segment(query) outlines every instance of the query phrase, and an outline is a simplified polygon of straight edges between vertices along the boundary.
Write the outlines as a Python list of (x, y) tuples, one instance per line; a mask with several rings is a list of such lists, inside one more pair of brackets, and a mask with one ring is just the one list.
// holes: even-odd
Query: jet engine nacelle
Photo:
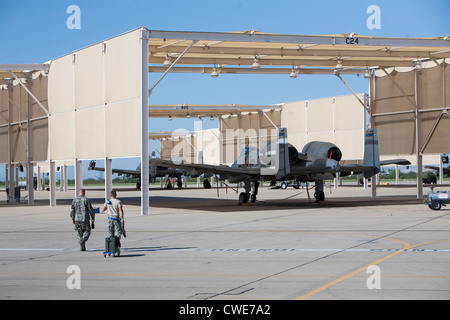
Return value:
[(290, 162), (293, 163), (297, 161), (299, 156), (298, 150), (291, 144), (288, 144), (288, 153)]
[[(299, 154), (298, 150), (292, 144), (288, 144), (288, 153), (290, 163), (294, 163), (298, 160)], [(277, 152), (276, 148), (280, 145), (271, 146), (270, 148), (267, 144), (261, 150), (262, 155), (266, 157), (272, 157), (276, 156)]]
[(331, 143), (327, 142), (314, 141), (306, 144), (301, 152), (305, 155), (308, 155), (308, 157), (316, 157), (332, 159), (338, 162), (342, 159), (342, 153), (340, 149), (335, 145)]

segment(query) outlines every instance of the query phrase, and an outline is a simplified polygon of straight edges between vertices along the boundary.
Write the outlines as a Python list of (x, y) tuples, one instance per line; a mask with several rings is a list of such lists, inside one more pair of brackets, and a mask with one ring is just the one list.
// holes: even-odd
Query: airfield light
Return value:
[(291, 79), (297, 78), (298, 72), (295, 68), (292, 68), (290, 75), (289, 75)]
[(213, 68), (213, 70), (211, 74), (211, 77), (216, 78), (218, 77), (220, 72), (219, 72), (217, 68)]
[(172, 63), (171, 62), (169, 55), (167, 55), (165, 60), (163, 64), (164, 67), (167, 67), (171, 66)]
[(365, 79), (370, 79), (372, 74), (371, 75), (371, 71), (370, 69), (366, 69), (364, 76)]
[(258, 69), (260, 68), (259, 59), (259, 57), (258, 59), (256, 55), (255, 57), (253, 65), (252, 63), (252, 68), (254, 69)]

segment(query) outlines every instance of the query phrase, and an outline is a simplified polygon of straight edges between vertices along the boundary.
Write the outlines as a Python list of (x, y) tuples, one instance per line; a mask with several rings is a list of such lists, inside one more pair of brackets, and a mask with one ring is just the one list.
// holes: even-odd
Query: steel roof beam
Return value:
[[(337, 58), (333, 56), (329, 56), (328, 58), (318, 59), (307, 59), (301, 58), (281, 59), (263, 58), (258, 60), (261, 66), (298, 66), (331, 67), (336, 66), (337, 62)], [(178, 65), (182, 64), (185, 65), (234, 65), (238, 66), (243, 65), (249, 66), (253, 64), (255, 58), (227, 58), (220, 57), (216, 58), (212, 57), (185, 57), (178, 61)], [(412, 60), (403, 60), (400, 58), (389, 59), (384, 60), (376, 59), (372, 60), (364, 58), (360, 60), (354, 59), (345, 59), (344, 57), (343, 62), (344, 66), (353, 67), (371, 67), (375, 66), (390, 67), (412, 67), (413, 65)], [(165, 59), (161, 57), (151, 57), (148, 63), (162, 65)]]
[[(272, 68), (272, 67), (256, 69), (246, 68), (241, 68), (224, 67), (220, 68), (220, 74), (283, 74), (290, 75), (292, 68)], [(213, 71), (214, 67), (175, 67), (170, 71), (173, 73), (198, 73), (209, 74)], [(325, 68), (297, 68), (298, 74), (310, 74), (335, 75), (334, 68), (327, 69)], [(350, 75), (363, 74), (366, 72), (366, 68), (349, 68), (338, 71), (342, 75)], [(166, 71), (166, 67), (153, 66), (149, 66), (148, 69), (149, 72), (155, 72), (162, 73)]]
[[(321, 35), (292, 35), (280, 34), (248, 33), (229, 33), (207, 32), (162, 31), (153, 30), (149, 30), (148, 34), (148, 39), (156, 38), (161, 39), (188, 40), (225, 41), (248, 42), (261, 42), (282, 43), (305, 44), (324, 44), (333, 45), (356, 46), (378, 46), (393, 47), (397, 46), (418, 47), (450, 47), (450, 40), (448, 37), (436, 38), (397, 38), (371, 37), (354, 35), (353, 37), (348, 37), (344, 35), (323, 36)], [(348, 39), (358, 39), (358, 42), (352, 41)]]
[(0, 71), (48, 71), (49, 67), (49, 64), (0, 64)]
[[(406, 58), (421, 59), (433, 57), (438, 58), (450, 58), (450, 50), (446, 50), (435, 52), (428, 50), (421, 50), (407, 51), (382, 49), (373, 51), (339, 47), (331, 50), (323, 49), (305, 49), (298, 46), (295, 48), (264, 48), (248, 47), (244, 48), (236, 47), (221, 47), (195, 46), (189, 50), (189, 55), (196, 54), (239, 55), (253, 57), (256, 55), (262, 55), (284, 57), (302, 57), (325, 56), (344, 56), (357, 57), (398, 58)], [(160, 47), (154, 46), (150, 46), (151, 57), (160, 54), (166, 55), (167, 54), (177, 55), (184, 51), (184, 47), (180, 46), (166, 46)]]

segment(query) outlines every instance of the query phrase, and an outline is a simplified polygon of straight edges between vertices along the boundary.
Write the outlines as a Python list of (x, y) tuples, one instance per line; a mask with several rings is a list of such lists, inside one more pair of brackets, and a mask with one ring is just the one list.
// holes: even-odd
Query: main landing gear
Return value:
[(256, 197), (258, 193), (259, 183), (258, 181), (250, 182), (251, 181), (246, 181), (245, 180), (244, 185), (245, 192), (240, 193), (239, 198), (239, 205), (243, 205), (248, 203), (249, 199), (253, 204), (256, 200)]

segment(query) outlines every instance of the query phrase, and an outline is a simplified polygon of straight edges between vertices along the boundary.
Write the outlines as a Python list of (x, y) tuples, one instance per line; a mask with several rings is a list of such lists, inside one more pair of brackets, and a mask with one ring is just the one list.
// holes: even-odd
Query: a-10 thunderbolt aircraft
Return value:
[(231, 183), (243, 182), (245, 191), (239, 194), (239, 203), (255, 202), (258, 191), (259, 181), (272, 181), (295, 180), (301, 182), (315, 182), (315, 195), (316, 202), (324, 201), (325, 197), (324, 191), (324, 180), (333, 179), (338, 172), (342, 176), (362, 173), (366, 179), (380, 172), (380, 165), (409, 165), (409, 161), (403, 159), (391, 160), (380, 162), (376, 129), (370, 129), (366, 131), (365, 140), (364, 161), (362, 165), (340, 165), (342, 154), (340, 149), (334, 143), (317, 141), (310, 142), (305, 145), (301, 153), (292, 145), (287, 142), (287, 130), (283, 128), (279, 130), (278, 142), (266, 145), (261, 151), (254, 147), (245, 147), (238, 158), (231, 166), (221, 165), (195, 164), (156, 159), (151, 159), (150, 163), (159, 167), (163, 167), (180, 169), (191, 175), (203, 175), (207, 176), (216, 175), (221, 180), (227, 180)]

